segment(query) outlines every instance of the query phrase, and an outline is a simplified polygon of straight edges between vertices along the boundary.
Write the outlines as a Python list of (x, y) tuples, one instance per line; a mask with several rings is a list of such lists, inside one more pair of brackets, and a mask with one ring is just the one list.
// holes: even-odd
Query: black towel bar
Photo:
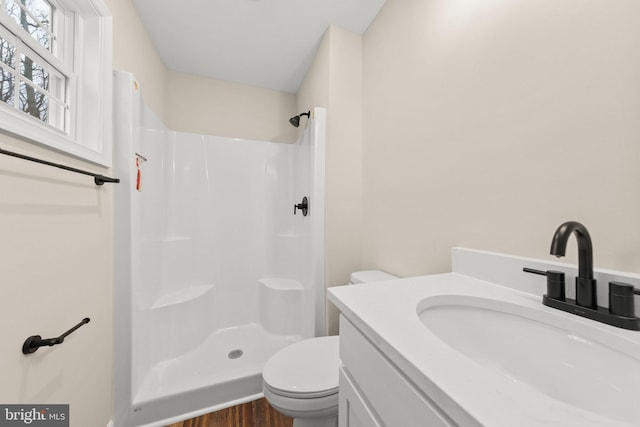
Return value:
[(79, 328), (85, 324), (90, 322), (90, 318), (84, 318), (83, 320), (73, 327), (58, 337), (43, 339), (40, 335), (36, 335), (28, 337), (25, 341), (23, 345), (22, 350), (23, 354), (30, 354), (36, 352), (40, 347), (45, 346), (52, 346), (63, 343), (65, 338)]
[(94, 177), (94, 183), (99, 186), (103, 185), (105, 183), (119, 183), (121, 179), (108, 177), (79, 169), (60, 164), (54, 163), (17, 153), (5, 150), (0, 147), (0, 154), (2, 154), (26, 160), (62, 169), (72, 172), (87, 175)]

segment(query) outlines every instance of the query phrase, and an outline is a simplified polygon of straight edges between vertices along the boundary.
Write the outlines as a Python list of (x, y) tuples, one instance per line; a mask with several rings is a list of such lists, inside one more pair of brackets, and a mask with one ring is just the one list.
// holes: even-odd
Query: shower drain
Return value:
[(235, 359), (239, 358), (243, 355), (243, 351), (240, 349), (236, 349), (231, 351), (228, 353), (228, 358), (231, 359)]

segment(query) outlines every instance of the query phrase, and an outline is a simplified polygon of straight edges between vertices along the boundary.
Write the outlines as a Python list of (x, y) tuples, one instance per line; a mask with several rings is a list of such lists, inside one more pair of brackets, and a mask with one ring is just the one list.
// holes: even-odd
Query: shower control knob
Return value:
[(298, 214), (297, 213), (297, 210), (301, 210), (303, 215), (303, 216), (307, 216), (309, 207), (308, 203), (308, 199), (305, 195), (305, 197), (303, 197), (302, 202), (294, 205), (294, 215)]

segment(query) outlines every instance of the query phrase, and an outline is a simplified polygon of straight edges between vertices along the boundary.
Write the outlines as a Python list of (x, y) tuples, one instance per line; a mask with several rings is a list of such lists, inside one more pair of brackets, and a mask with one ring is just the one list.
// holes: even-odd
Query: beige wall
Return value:
[(331, 33), (331, 27), (325, 33), (315, 55), (314, 59), (297, 93), (297, 109), (301, 112), (310, 110), (314, 107), (319, 107), (328, 108), (330, 99), (329, 98), (330, 87), (329, 86), (331, 77), (330, 71)]
[[(64, 403), (70, 405), (71, 426), (106, 426), (112, 415), (112, 205), (113, 185), (95, 186), (91, 178), (0, 155), (0, 237), (0, 269), (3, 279), (3, 295), (0, 299), (0, 323), (4, 325), (0, 358), (3, 374), (0, 403)], [(114, 16), (114, 65), (143, 69), (142, 62), (153, 63), (153, 55), (138, 56), (140, 52), (148, 52), (148, 46), (131, 25), (134, 21), (126, 2), (113, 2), (109, 4)], [(102, 173), (108, 170), (27, 142), (0, 135), (0, 143), (3, 148), (55, 162)], [(85, 317), (91, 318), (91, 322), (70, 335), (61, 346), (46, 347), (26, 356), (21, 353), (22, 344), (29, 335), (40, 335), (46, 338), (58, 336)], [(147, 71), (148, 80), (162, 79), (162, 70), (158, 77)], [(163, 100), (151, 97), (157, 109)]]
[[(326, 187), (326, 286), (342, 285), (348, 283), (350, 273), (360, 269), (362, 203), (362, 37), (335, 26), (331, 26), (326, 33), (316, 55), (313, 63), (298, 93), (298, 110), (305, 111), (318, 106), (327, 107)], [(329, 333), (338, 333), (337, 312), (329, 303), (327, 320)]]
[(140, 19), (137, 11), (130, 0), (105, 0), (114, 18), (114, 47), (113, 66), (115, 70), (125, 71), (133, 73), (140, 85), (146, 103), (163, 122), (167, 122), (166, 103), (165, 96), (167, 81), (167, 71)]
[[(106, 426), (112, 415), (112, 199), (114, 188), (112, 184), (96, 187), (92, 178), (0, 155), (0, 237), (0, 269), (2, 276), (2, 296), (0, 300), (0, 321), (2, 334), (0, 403), (36, 404), (61, 403), (70, 405), (72, 427)], [(0, 146), (5, 149), (76, 167), (104, 173), (104, 169), (0, 134)], [(70, 335), (61, 346), (45, 347), (30, 355), (22, 355), (21, 349), (26, 337), (39, 334), (44, 338), (57, 337), (80, 321), (87, 316), (92, 321)]]
[(296, 129), (289, 124), (288, 119), (296, 114), (296, 96), (293, 94), (176, 72), (168, 71), (168, 77), (166, 113), (167, 117), (166, 125), (173, 130), (230, 137), (292, 143), (296, 141)]
[[(364, 36), (364, 199), (363, 268), (378, 267), (400, 275), (415, 275), (449, 270), (449, 248), (456, 245), (542, 258), (547, 258), (551, 239), (557, 226), (568, 219), (583, 222), (592, 233), (595, 266), (639, 272), (640, 268), (640, 124), (640, 52), (638, 48), (640, 3), (635, 0), (547, 0), (507, 1), (389, 0)], [(575, 260), (576, 245), (567, 249)]]

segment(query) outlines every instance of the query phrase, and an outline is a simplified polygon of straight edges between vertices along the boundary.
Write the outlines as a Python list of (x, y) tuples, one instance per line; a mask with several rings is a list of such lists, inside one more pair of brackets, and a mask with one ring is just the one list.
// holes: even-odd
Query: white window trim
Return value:
[[(68, 94), (69, 103), (75, 111), (71, 112), (68, 133), (56, 129), (8, 106), (0, 105), (0, 132), (25, 140), (46, 146), (110, 168), (112, 164), (112, 20), (110, 11), (103, 0), (56, 0), (62, 7), (75, 11), (73, 46), (74, 57), (73, 70), (69, 75)], [(55, 58), (51, 65), (65, 69), (65, 65)], [(24, 38), (25, 44), (29, 45), (29, 38)], [(65, 29), (69, 35), (68, 24)]]

